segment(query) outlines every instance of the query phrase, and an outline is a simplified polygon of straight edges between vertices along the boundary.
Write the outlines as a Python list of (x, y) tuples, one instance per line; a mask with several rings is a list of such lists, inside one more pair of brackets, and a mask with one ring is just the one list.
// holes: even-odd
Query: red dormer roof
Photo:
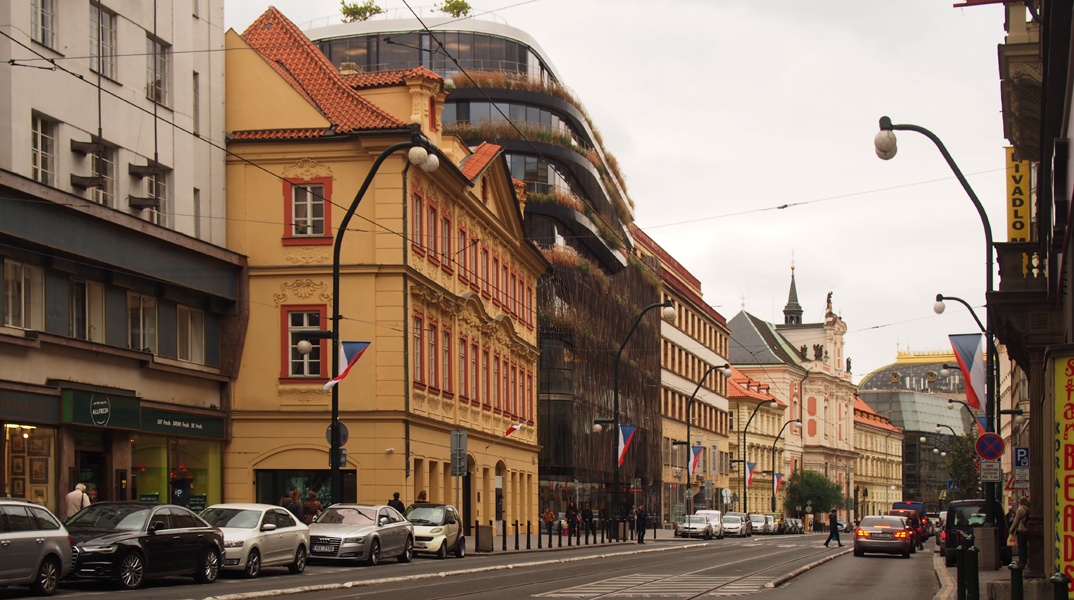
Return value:
[(405, 124), (362, 97), (358, 92), (351, 88), (323, 53), (290, 21), (274, 7), (269, 7), (241, 36), (261, 57), (331, 122), (335, 133), (347, 133), (363, 130), (405, 129)]
[(412, 69), (340, 74), (343, 81), (350, 87), (357, 89), (364, 89), (405, 85), (408, 78), (418, 77), (439, 82), (441, 90), (443, 89), (443, 77), (427, 68), (421, 66)]
[(787, 407), (786, 403), (780, 400), (770, 393), (770, 388), (768, 384), (764, 384), (747, 376), (733, 366), (731, 366), (732, 374), (729, 379), (728, 392), (728, 399), (735, 400), (752, 400), (764, 402), (776, 401), (782, 407)]
[(891, 424), (890, 419), (873, 411), (860, 397), (855, 396), (854, 401), (854, 422), (861, 423), (876, 428), (896, 432), (901, 432), (901, 429)]
[(482, 142), (471, 154), (464, 158), (460, 165), (460, 169), (462, 173), (468, 180), (473, 181), (500, 153), (502, 149), (500, 146), (486, 142)]

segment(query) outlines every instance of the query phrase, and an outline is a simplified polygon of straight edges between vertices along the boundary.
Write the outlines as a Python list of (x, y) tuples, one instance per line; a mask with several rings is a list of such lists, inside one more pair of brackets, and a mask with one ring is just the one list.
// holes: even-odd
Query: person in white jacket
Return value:
[(83, 508), (92, 505), (90, 496), (86, 492), (86, 486), (82, 483), (78, 483), (73, 491), (67, 494), (65, 502), (66, 511), (65, 518), (69, 518)]

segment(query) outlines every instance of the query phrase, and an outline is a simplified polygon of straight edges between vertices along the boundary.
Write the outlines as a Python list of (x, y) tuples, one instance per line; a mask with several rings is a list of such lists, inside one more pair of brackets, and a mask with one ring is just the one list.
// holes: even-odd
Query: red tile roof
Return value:
[[(406, 125), (364, 98), (347, 84), (324, 54), (290, 21), (274, 7), (269, 7), (241, 36), (258, 54), (330, 121), (336, 133), (346, 133), (363, 130), (403, 129)], [(261, 139), (269, 139), (269, 132), (262, 132)]]
[(486, 142), (482, 142), (471, 154), (464, 158), (460, 166), (461, 173), (472, 182), (495, 158), (497, 158), (502, 150), (501, 146)]
[(330, 134), (330, 131), (323, 129), (276, 129), (272, 130), (242, 131), (232, 132), (229, 136), (230, 140), (259, 140), (282, 139), (307, 139), (321, 137)]
[(777, 399), (774, 395), (769, 392), (770, 388), (768, 384), (764, 384), (747, 376), (733, 366), (731, 366), (732, 374), (729, 380), (728, 390), (727, 394), (729, 399), (738, 400), (742, 399), (757, 400), (764, 402), (770, 402), (774, 400), (781, 406), (786, 407), (786, 403)]
[(443, 86), (443, 77), (424, 67), (417, 67), (412, 69), (400, 70), (354, 73), (350, 74), (340, 74), (343, 81), (349, 86), (355, 89), (361, 89), (396, 86), (405, 84), (407, 79), (415, 76), (439, 82), (442, 90)]
[(901, 432), (901, 429), (891, 424), (890, 419), (873, 411), (860, 397), (855, 396), (854, 401), (854, 422), (866, 424), (873, 427), (890, 431)]

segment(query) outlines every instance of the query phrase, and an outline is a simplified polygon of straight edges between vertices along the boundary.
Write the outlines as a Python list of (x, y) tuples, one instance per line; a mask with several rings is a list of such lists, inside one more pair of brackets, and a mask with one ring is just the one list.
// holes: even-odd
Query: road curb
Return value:
[(934, 573), (938, 581), (940, 588), (932, 600), (946, 600), (954, 595), (955, 583), (948, 572), (942, 552), (938, 552), (933, 560), (934, 564)]
[(852, 552), (852, 548), (850, 548), (824, 557), (797, 569), (765, 584), (763, 587), (767, 589), (771, 589), (783, 584), (813, 568), (821, 565), (847, 553)]

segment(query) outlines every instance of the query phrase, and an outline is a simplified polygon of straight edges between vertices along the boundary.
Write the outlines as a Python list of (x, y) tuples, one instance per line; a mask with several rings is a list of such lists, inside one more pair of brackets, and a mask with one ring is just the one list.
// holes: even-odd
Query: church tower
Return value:
[(783, 310), (785, 320), (783, 324), (790, 325), (798, 325), (802, 324), (802, 320), (803, 310), (798, 300), (794, 275), (794, 266), (792, 263), (791, 270), (791, 280), (788, 301)]

